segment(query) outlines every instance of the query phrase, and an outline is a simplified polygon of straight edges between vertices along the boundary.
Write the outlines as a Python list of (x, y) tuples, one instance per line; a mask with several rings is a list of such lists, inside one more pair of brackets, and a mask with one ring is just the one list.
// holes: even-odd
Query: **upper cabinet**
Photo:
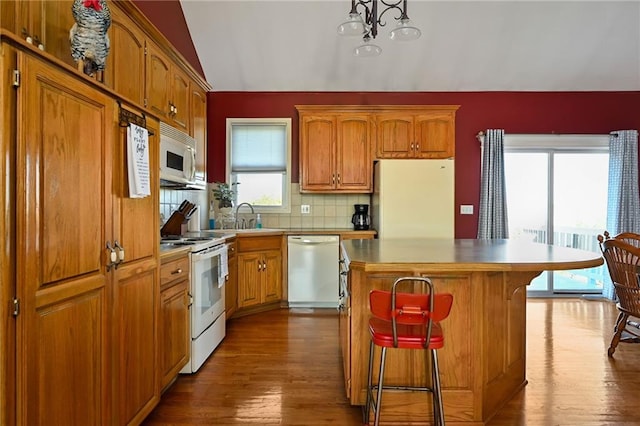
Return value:
[(71, 56), (69, 37), (69, 31), (75, 22), (71, 12), (73, 0), (59, 0), (55, 1), (39, 0), (2, 0), (1, 11), (2, 27), (8, 29), (35, 46), (51, 54), (69, 65), (76, 66)]
[(129, 16), (115, 6), (111, 8), (112, 22), (109, 33), (111, 45), (110, 54), (107, 59), (106, 68), (104, 74), (104, 83), (123, 96), (140, 105), (144, 105), (145, 93), (145, 47), (146, 39), (144, 34)]
[(206, 184), (207, 134), (207, 93), (194, 83), (191, 83), (191, 136), (195, 138), (196, 142), (196, 171), (195, 176), (197, 183)]
[(431, 159), (452, 158), (455, 152), (455, 113), (459, 106), (385, 105), (298, 105), (299, 127), (300, 192), (322, 192), (369, 193), (373, 190), (372, 169), (374, 159), (396, 158)]
[(452, 158), (455, 153), (455, 111), (458, 107), (433, 107), (437, 109), (420, 109), (399, 111), (392, 109), (378, 112), (375, 117), (377, 138), (376, 143), (376, 157), (380, 159), (387, 158), (414, 158), (431, 159)]
[(190, 81), (184, 72), (169, 59), (155, 43), (148, 41), (147, 46), (146, 75), (146, 89), (147, 108), (157, 114), (158, 118), (189, 134), (190, 100)]
[(366, 193), (372, 191), (372, 135), (372, 122), (370, 114), (355, 112), (342, 112), (322, 111), (298, 107), (300, 115), (300, 180), (301, 192), (335, 192)]

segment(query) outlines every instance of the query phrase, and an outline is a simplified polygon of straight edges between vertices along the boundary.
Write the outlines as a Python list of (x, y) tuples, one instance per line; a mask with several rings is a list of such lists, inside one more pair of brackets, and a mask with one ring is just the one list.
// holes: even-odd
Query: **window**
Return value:
[(253, 205), (256, 211), (261, 212), (286, 213), (290, 212), (290, 174), (291, 118), (260, 118), (258, 119), (227, 119), (227, 170), (229, 170), (229, 181), (236, 184), (236, 204), (247, 202)]
[[(522, 238), (532, 241), (599, 252), (596, 236), (605, 230), (606, 220), (608, 171), (608, 135), (505, 135), (505, 176), (510, 239)], [(545, 272), (533, 280), (528, 289), (528, 294), (543, 296), (566, 294), (601, 293), (606, 272), (605, 266), (595, 268), (566, 271)]]

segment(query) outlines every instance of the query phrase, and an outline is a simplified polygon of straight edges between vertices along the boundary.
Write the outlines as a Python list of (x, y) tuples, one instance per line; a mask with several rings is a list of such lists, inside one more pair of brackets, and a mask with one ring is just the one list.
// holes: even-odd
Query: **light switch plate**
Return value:
[(301, 205), (301, 214), (310, 214), (310, 205)]
[(460, 214), (465, 215), (472, 215), (473, 213), (473, 205), (460, 205)]

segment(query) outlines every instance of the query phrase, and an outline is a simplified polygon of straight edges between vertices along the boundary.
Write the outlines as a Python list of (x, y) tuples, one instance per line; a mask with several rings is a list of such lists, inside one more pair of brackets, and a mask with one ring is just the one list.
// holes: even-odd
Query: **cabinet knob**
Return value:
[(175, 275), (180, 274), (184, 271), (180, 268), (178, 268), (178, 269), (171, 272), (172, 275)]

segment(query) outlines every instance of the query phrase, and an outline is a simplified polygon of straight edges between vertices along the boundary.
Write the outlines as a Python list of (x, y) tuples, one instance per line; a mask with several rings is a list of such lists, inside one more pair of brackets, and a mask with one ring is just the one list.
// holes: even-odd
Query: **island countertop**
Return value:
[[(389, 290), (396, 278), (404, 276), (421, 276), (431, 278), (435, 291), (453, 294), (453, 305), (449, 317), (442, 322), (445, 344), (439, 351), (440, 374), (443, 391), (444, 414), (448, 424), (478, 426), (486, 424), (498, 410), (526, 386), (526, 333), (527, 285), (545, 270), (567, 270), (594, 267), (604, 263), (600, 253), (517, 240), (436, 239), (398, 239), (366, 240), (356, 239), (342, 242), (342, 254), (347, 270), (341, 283), (340, 336), (346, 396), (352, 405), (364, 405), (366, 401), (367, 370), (369, 350), (369, 292), (374, 289)], [(382, 409), (382, 421), (394, 424), (431, 424), (432, 415), (428, 396), (418, 392), (387, 392), (384, 397), (387, 410)], [(429, 382), (430, 373), (423, 356), (406, 350), (389, 352), (386, 374), (393, 385), (417, 386)], [(377, 381), (377, 371), (373, 371), (373, 381)]]
[(414, 265), (440, 271), (452, 270), (463, 271), (516, 271), (577, 269), (598, 266), (604, 262), (600, 254), (582, 250), (519, 240), (500, 239), (492, 240), (468, 239), (377, 239), (375, 240), (347, 240), (342, 243), (349, 260), (354, 266), (358, 264), (365, 265), (365, 271), (382, 270), (402, 264), (406, 267)]

